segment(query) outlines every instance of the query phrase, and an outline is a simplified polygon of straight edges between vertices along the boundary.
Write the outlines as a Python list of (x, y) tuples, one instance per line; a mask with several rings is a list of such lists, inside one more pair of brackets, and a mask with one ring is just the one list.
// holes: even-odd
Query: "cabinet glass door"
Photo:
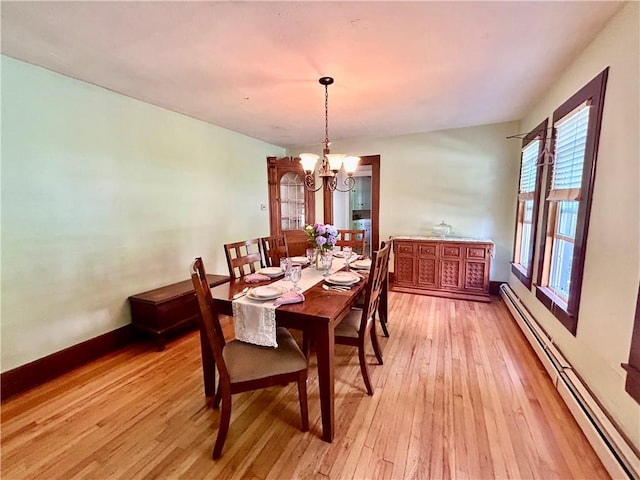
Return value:
[(305, 224), (313, 224), (315, 220), (315, 194), (304, 187), (304, 173), (298, 159), (287, 157), (282, 158), (268, 157), (267, 162), (269, 201), (270, 234), (274, 236), (285, 235), (289, 252), (291, 256), (304, 255), (307, 245), (307, 240), (304, 231)]
[(286, 172), (280, 180), (280, 222), (282, 231), (291, 230), (303, 229), (305, 225), (305, 202), (304, 181), (301, 174), (293, 172)]

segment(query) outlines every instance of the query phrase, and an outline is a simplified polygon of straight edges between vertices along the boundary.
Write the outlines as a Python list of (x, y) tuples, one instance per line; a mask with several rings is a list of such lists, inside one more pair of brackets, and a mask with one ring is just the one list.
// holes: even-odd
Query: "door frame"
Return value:
[[(380, 245), (379, 240), (379, 217), (380, 195), (380, 155), (369, 155), (360, 157), (359, 166), (364, 166), (369, 165), (372, 167), (371, 192), (371, 246), (372, 252), (378, 249)], [(324, 222), (333, 224), (333, 193), (323, 188), (324, 212)]]

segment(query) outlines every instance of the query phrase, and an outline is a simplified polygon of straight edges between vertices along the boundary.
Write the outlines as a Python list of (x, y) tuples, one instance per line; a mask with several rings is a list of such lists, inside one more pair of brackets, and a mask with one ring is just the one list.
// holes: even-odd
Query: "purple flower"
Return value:
[(304, 231), (310, 244), (317, 248), (324, 250), (332, 250), (337, 241), (337, 231), (335, 227), (329, 224), (316, 223), (312, 225), (306, 225)]

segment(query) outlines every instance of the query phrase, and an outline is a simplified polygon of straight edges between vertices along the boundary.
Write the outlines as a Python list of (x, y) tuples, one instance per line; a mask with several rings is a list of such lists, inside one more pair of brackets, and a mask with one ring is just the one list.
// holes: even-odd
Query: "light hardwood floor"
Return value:
[(369, 350), (370, 370), (376, 390), (373, 397), (366, 396), (355, 348), (336, 346), (336, 437), (333, 444), (322, 442), (315, 356), (310, 360), (309, 395), (310, 432), (301, 432), (295, 384), (234, 396), (231, 426), (221, 460), (213, 462), (211, 455), (220, 413), (207, 407), (203, 393), (198, 337), (194, 331), (172, 341), (164, 352), (156, 352), (151, 344), (133, 345), (2, 404), (1, 469), (2, 480), (42, 478), (51, 479), (257, 478), (264, 479), (317, 478), (321, 479), (446, 478), (490, 479), (495, 478), (609, 478), (502, 302), (496, 298), (489, 304), (394, 293), (390, 294), (390, 339), (381, 339), (386, 364), (378, 366)]

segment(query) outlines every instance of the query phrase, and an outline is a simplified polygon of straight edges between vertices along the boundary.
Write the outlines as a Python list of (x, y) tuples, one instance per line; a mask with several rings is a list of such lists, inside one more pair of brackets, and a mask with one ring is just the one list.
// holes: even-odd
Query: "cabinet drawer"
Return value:
[(478, 246), (472, 246), (466, 248), (466, 257), (469, 258), (478, 259), (482, 259), (486, 258), (487, 250), (487, 248), (483, 246), (482, 247)]
[(442, 244), (440, 247), (440, 253), (441, 257), (452, 258), (461, 258), (462, 249), (462, 245), (450, 244)]
[(411, 257), (414, 253), (414, 246), (416, 246), (412, 243), (406, 243), (398, 242), (397, 245), (397, 254), (400, 255), (411, 255)]
[(420, 256), (435, 256), (437, 251), (437, 245), (435, 244), (419, 244), (418, 247)]

